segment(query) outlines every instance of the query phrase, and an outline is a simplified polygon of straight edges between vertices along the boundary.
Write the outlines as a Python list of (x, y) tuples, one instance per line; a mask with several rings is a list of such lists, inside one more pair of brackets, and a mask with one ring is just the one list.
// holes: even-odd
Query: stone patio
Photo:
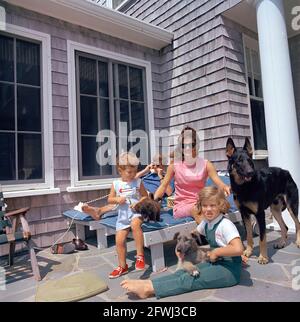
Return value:
[[(273, 249), (273, 244), (281, 235), (275, 231), (268, 231), (267, 235), (270, 263), (266, 265), (257, 264), (258, 246), (258, 237), (255, 237), (255, 246), (254, 255), (249, 259), (248, 264), (243, 270), (241, 282), (238, 286), (222, 289), (203, 290), (184, 294), (159, 300), (152, 298), (145, 300), (153, 302), (196, 302), (207, 301), (222, 302), (261, 301), (274, 302), (279, 301), (296, 302), (300, 301), (300, 280), (291, 272), (297, 265), (299, 269), (294, 269), (300, 275), (300, 249), (295, 246), (295, 234), (289, 235), (287, 248), (279, 250)], [(48, 250), (36, 252), (41, 269), (42, 283), (50, 279), (57, 279), (78, 271), (90, 271), (95, 273), (107, 283), (109, 287), (107, 291), (96, 296), (83, 300), (90, 302), (130, 302), (145, 301), (126, 294), (119, 284), (122, 279), (134, 279), (139, 278), (144, 279), (174, 272), (176, 268), (176, 258), (174, 254), (174, 242), (165, 243), (164, 247), (167, 271), (154, 274), (148, 264), (144, 272), (134, 272), (134, 240), (128, 240), (128, 262), (130, 269), (129, 274), (113, 280), (108, 279), (108, 275), (117, 264), (117, 259), (113, 235), (109, 239), (109, 248), (100, 251), (96, 247), (96, 240), (92, 238), (88, 239), (89, 250), (67, 255), (52, 255)], [(0, 301), (7, 302), (28, 302), (35, 301), (35, 296), (37, 284), (33, 278), (29, 260), (27, 255), (21, 255), (16, 257), (15, 265), (11, 268), (5, 267), (6, 283), (0, 287)], [(150, 264), (150, 252), (146, 248), (146, 262)], [(294, 277), (294, 285), (295, 291), (291, 286)], [(0, 265), (3, 266), (4, 259), (0, 260)]]

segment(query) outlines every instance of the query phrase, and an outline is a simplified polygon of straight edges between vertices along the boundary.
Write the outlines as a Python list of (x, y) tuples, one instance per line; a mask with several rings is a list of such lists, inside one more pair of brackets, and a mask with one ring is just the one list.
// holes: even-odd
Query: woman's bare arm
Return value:
[(157, 199), (162, 198), (162, 197), (166, 191), (166, 190), (169, 185), (171, 180), (174, 176), (174, 165), (173, 163), (169, 165), (167, 169), (167, 172), (159, 187), (156, 191), (154, 197), (154, 199)]
[(226, 185), (219, 177), (213, 164), (209, 161), (207, 163), (207, 167), (208, 175), (215, 184), (224, 192), (226, 196), (229, 196), (231, 192), (230, 186)]

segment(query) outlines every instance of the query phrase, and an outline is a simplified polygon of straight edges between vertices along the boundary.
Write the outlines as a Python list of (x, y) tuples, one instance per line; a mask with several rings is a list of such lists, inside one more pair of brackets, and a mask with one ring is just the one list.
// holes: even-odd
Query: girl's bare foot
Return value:
[(95, 220), (99, 220), (103, 214), (107, 213), (107, 212), (115, 210), (116, 206), (115, 204), (109, 204), (99, 208), (95, 207), (92, 207), (87, 204), (84, 204), (82, 207), (82, 211), (88, 214)]
[(139, 297), (139, 298), (143, 299), (154, 296), (155, 295), (153, 285), (151, 280), (131, 280), (125, 279), (127, 280), (123, 280), (120, 284), (127, 292), (133, 293)]
[(248, 263), (249, 258), (244, 255), (241, 255), (242, 263), (244, 266), (247, 266), (247, 261)]
[(94, 220), (99, 220), (102, 214), (101, 212), (101, 208), (91, 207), (87, 205), (89, 204), (84, 204), (82, 207), (82, 211), (85, 213), (89, 214)]

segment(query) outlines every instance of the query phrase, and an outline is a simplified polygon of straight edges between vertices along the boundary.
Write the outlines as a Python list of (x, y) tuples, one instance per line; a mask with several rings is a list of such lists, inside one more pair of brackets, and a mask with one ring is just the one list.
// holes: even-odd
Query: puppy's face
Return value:
[(160, 204), (150, 198), (145, 198), (145, 199), (137, 203), (134, 208), (136, 212), (141, 214), (145, 222), (146, 221), (150, 221), (148, 220), (155, 221), (159, 221), (160, 219)]
[(174, 239), (177, 240), (176, 248), (175, 249), (179, 256), (182, 260), (188, 255), (194, 252), (197, 252), (198, 247), (201, 242), (200, 240), (200, 236), (197, 232), (187, 233), (179, 233), (179, 232), (174, 235)]

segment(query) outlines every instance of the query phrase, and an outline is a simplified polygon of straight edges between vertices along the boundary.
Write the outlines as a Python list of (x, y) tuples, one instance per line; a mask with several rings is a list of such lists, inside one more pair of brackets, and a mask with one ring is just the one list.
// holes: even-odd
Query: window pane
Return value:
[(251, 105), (252, 125), (253, 129), (254, 141), (255, 150), (267, 150), (267, 146), (266, 131), (265, 123), (264, 106), (263, 102), (260, 102), (255, 100), (251, 100)]
[(132, 130), (144, 130), (145, 132), (145, 123), (144, 104), (142, 103), (131, 103), (131, 108), (132, 126)]
[(252, 97), (253, 93), (252, 82), (252, 78), (250, 77), (248, 77), (249, 92), (249, 93)]
[(127, 71), (127, 67), (123, 65), (118, 65), (118, 69), (119, 85), (119, 94), (120, 98), (128, 98), (128, 86)]
[[(128, 144), (128, 135), (130, 131), (129, 114), (128, 102), (126, 101), (120, 101), (120, 122), (123, 122), (122, 126), (126, 126), (127, 130), (127, 132), (124, 128), (118, 135), (119, 136), (118, 149), (120, 148), (122, 152), (128, 151), (131, 146), (132, 145)], [(118, 130), (119, 131), (120, 131), (119, 127)], [(119, 124), (118, 127), (120, 126)]]
[(0, 35), (0, 80), (13, 82), (14, 80), (14, 69), (13, 56), (14, 58), (13, 49), (13, 39), (11, 38)]
[(14, 87), (13, 85), (5, 84), (0, 83), (0, 130), (14, 130), (15, 126), (15, 121), (14, 102)]
[(42, 166), (42, 151), (41, 134), (18, 134), (18, 172), (20, 180), (31, 179), (41, 179), (43, 175)]
[(96, 62), (95, 60), (83, 57), (79, 57), (79, 70), (80, 92), (81, 94), (85, 94), (96, 95), (97, 93), (97, 85), (96, 66)]
[(108, 64), (104, 62), (98, 62), (99, 80), (99, 95), (102, 97), (107, 97), (109, 96), (108, 83)]
[(106, 129), (110, 129), (110, 122), (109, 105), (109, 100), (107, 99), (100, 99), (100, 126), (101, 130)]
[(81, 125), (81, 133), (84, 134), (97, 134), (98, 130), (97, 103), (97, 98), (95, 97), (90, 97), (82, 96), (80, 97)]
[(117, 77), (116, 78), (117, 72), (117, 64), (112, 64), (113, 76), (113, 97), (116, 98), (117, 94), (116, 95), (117, 89), (116, 79)]
[(81, 139), (82, 153), (82, 172), (83, 176), (96, 176), (100, 174), (99, 171), (99, 166), (96, 160), (96, 153), (98, 148), (98, 144), (96, 141), (96, 137), (82, 137)]
[(16, 40), (17, 52), (17, 82), (20, 83), (34, 85), (40, 85), (40, 45), (21, 40)]
[(128, 101), (120, 101), (120, 122), (126, 122), (127, 124), (127, 131), (129, 134), (130, 129), (129, 118), (129, 114)]
[[(107, 161), (109, 163), (104, 165), (104, 164), (100, 166), (101, 170), (101, 175), (112, 175), (111, 155), (111, 147), (109, 151), (105, 151), (104, 153), (104, 157), (106, 161), (108, 159), (110, 161)], [(99, 148), (102, 145), (107, 144), (108, 140), (108, 138), (105, 138), (104, 142), (99, 143)], [(110, 156), (109, 153), (109, 152), (110, 152)]]
[(21, 86), (17, 86), (17, 106), (18, 128), (19, 131), (41, 131), (41, 114), (40, 93), (40, 88), (36, 88)]
[(130, 67), (129, 69), (130, 81), (130, 95), (132, 100), (143, 101), (144, 97), (143, 92), (143, 74), (141, 69), (134, 68)]
[(251, 74), (252, 71), (250, 59), (250, 49), (246, 47), (246, 58), (247, 68), (248, 74)]
[(260, 65), (260, 61), (258, 52), (254, 51), (256, 50), (251, 50), (252, 57), (252, 61), (253, 73), (261, 75)]
[(255, 92), (255, 96), (257, 97), (261, 97), (261, 98), (263, 97), (262, 90), (262, 83), (260, 79), (254, 79)]
[(16, 178), (15, 163), (15, 135), (11, 133), (0, 133), (0, 180), (15, 180)]

